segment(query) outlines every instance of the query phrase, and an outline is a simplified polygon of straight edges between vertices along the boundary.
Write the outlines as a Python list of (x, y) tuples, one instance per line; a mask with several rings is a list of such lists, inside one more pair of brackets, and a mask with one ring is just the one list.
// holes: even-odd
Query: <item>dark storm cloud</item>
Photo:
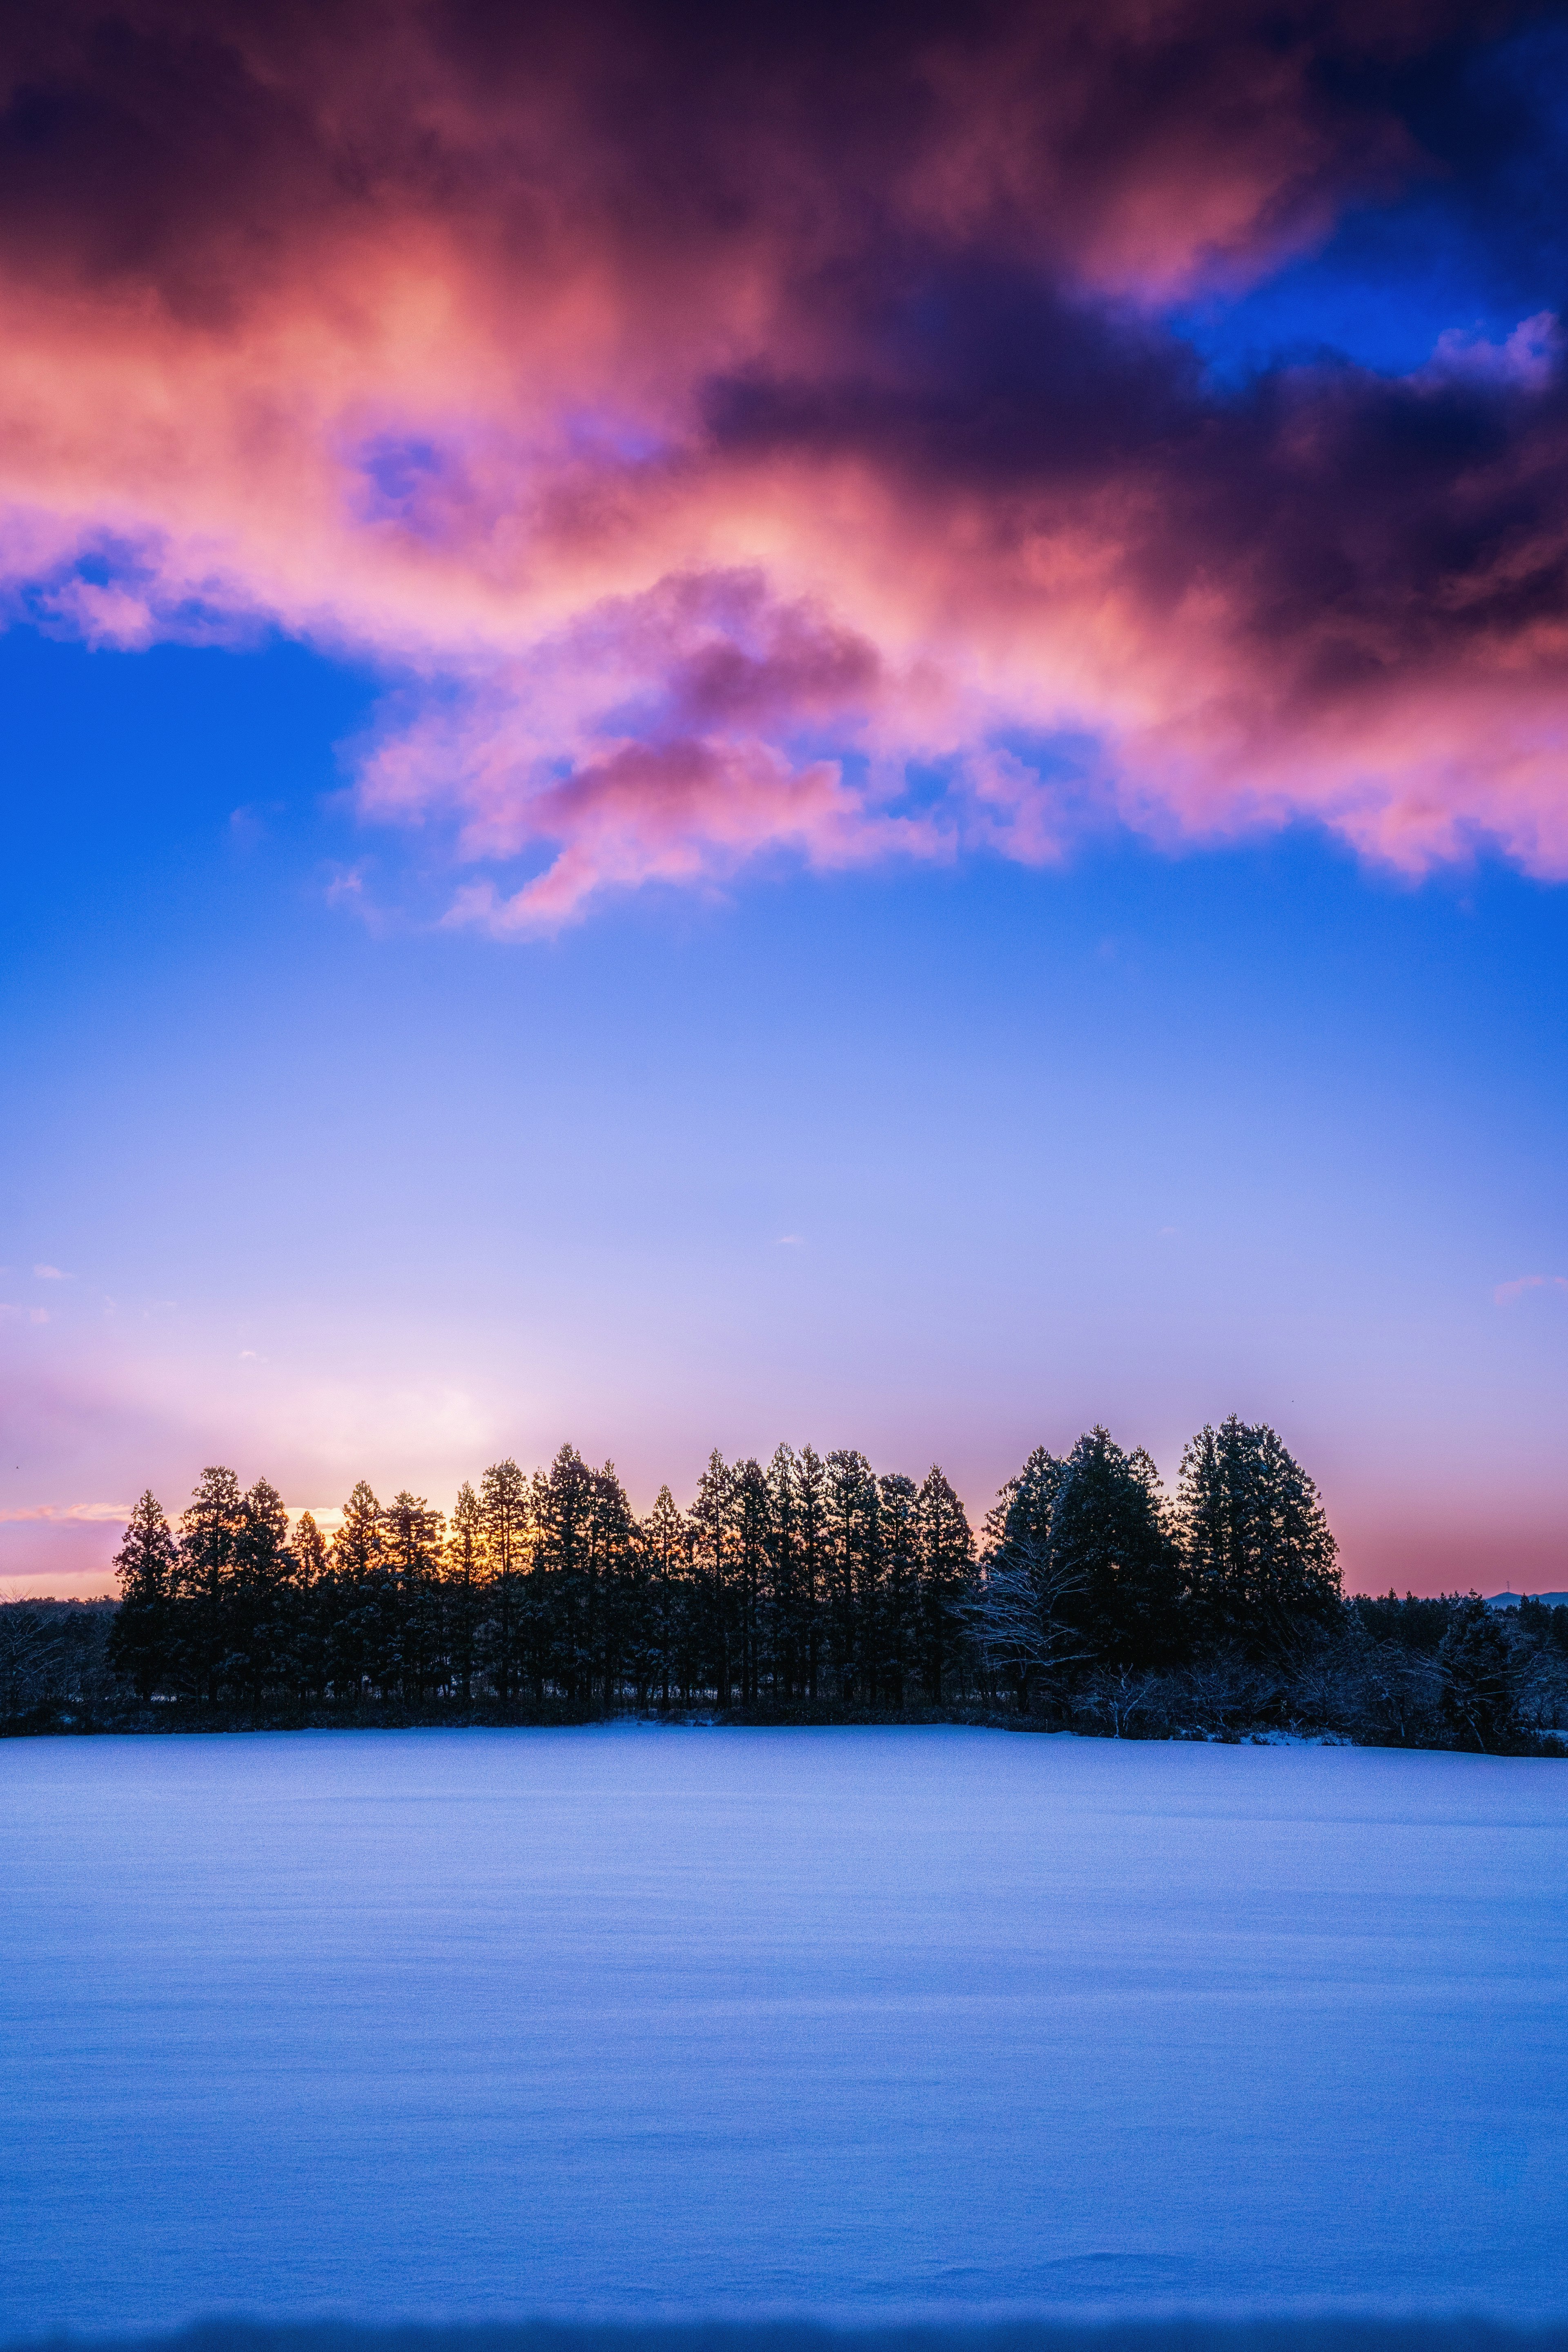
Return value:
[[(469, 855), (509, 857), (552, 842), (557, 866), (510, 901), (468, 894), (496, 922), (558, 919), (605, 882), (700, 878), (777, 845), (826, 861), (984, 841), (1022, 856), (1054, 851), (1049, 785), (1019, 747), (1058, 729), (1099, 740), (1099, 787), (1141, 823), (1207, 831), (1307, 813), (1412, 866), (1489, 837), (1543, 870), (1568, 867), (1562, 758), (1565, 551), (1563, 367), (1550, 315), (1482, 339), (1463, 318), (1417, 373), (1394, 380), (1330, 356), (1221, 389), (1163, 319), (1176, 300), (1236, 292), (1330, 235), (1342, 216), (1415, 195), (1464, 217), (1506, 281), (1510, 209), (1534, 285), (1558, 249), (1568, 43), (1557, 12), (1429, 5), (502, 9), (452, 5), (10, 10), (0, 100), (0, 260), (9, 325), (1, 369), (10, 581), (61, 625), (144, 643), (195, 610), (258, 612), (429, 679), (365, 769), (365, 805), (404, 816), (450, 809)], [(951, 780), (943, 807), (900, 814), (898, 779), (913, 758)]]

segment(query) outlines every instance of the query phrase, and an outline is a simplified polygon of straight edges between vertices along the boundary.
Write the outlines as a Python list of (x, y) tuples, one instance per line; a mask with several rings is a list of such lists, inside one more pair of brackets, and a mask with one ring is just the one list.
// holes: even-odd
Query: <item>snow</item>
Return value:
[(836, 2317), (1410, 2305), (1530, 2318), (1568, 2310), (1568, 1765), (1337, 1748), (1131, 1745), (959, 1730), (621, 1729), (13, 1741), (1, 1748), (0, 2336), (163, 2327), (204, 2312), (435, 2318), (801, 2311)]

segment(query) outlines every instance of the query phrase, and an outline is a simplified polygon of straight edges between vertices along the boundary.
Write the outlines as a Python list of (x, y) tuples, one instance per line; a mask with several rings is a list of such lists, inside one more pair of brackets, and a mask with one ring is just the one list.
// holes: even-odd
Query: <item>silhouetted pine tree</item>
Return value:
[(583, 1685), (583, 1701), (591, 1707), (601, 1698), (607, 1712), (619, 1702), (633, 1602), (633, 1551), (635, 1523), (630, 1505), (612, 1462), (606, 1462), (591, 1478), (585, 1572), (586, 1601), (584, 1650), (585, 1664)]
[(1037, 1685), (1059, 1689), (1063, 1676), (1094, 1654), (1080, 1622), (1087, 1580), (1082, 1565), (1058, 1551), (1054, 1540), (1054, 1512), (1068, 1475), (1068, 1462), (1037, 1447), (1016, 1476), (1005, 1483), (984, 1524), (984, 1561), (972, 1595), (970, 1612), (979, 1652), (989, 1674), (1003, 1678), (1022, 1711), (1033, 1707)]
[(1146, 1450), (1126, 1453), (1099, 1426), (1079, 1439), (1062, 1465), (1050, 1507), (1049, 1559), (1075, 1590), (1063, 1612), (1081, 1632), (1091, 1653), (1111, 1665), (1142, 1666), (1178, 1656), (1181, 1641), (1182, 1558), (1163, 1505), (1157, 1470)]
[(916, 1509), (921, 1592), (922, 1664), (928, 1700), (936, 1706), (942, 1703), (954, 1673), (962, 1674), (964, 1662), (964, 1607), (973, 1571), (974, 1548), (973, 1533), (961, 1502), (939, 1466), (932, 1465), (917, 1493)]
[(245, 1502), (235, 1472), (224, 1466), (210, 1466), (203, 1470), (188, 1507), (183, 1514), (174, 1584), (176, 1599), (170, 1658), (183, 1687), (205, 1703), (216, 1704), (231, 1647), (231, 1603), (237, 1555), (245, 1523)]
[(326, 1538), (311, 1514), (303, 1512), (293, 1538), (295, 1573), (293, 1651), (299, 1696), (324, 1696), (328, 1682), (327, 1646), (331, 1628), (330, 1550)]
[(717, 1449), (713, 1452), (700, 1479), (689, 1517), (693, 1536), (693, 1566), (696, 1577), (696, 1624), (698, 1671), (703, 1688), (711, 1690), (720, 1707), (728, 1708), (732, 1697), (733, 1605), (731, 1586), (731, 1495), (733, 1476)]
[(1245, 1425), (1233, 1414), (1218, 1429), (1205, 1427), (1183, 1452), (1177, 1515), (1195, 1638), (1210, 1645), (1231, 1642), (1257, 1656), (1278, 1652), (1302, 1625), (1334, 1623), (1342, 1601), (1335, 1546), (1315, 1486), (1270, 1427)]
[(920, 1651), (921, 1606), (918, 1491), (911, 1478), (901, 1474), (887, 1474), (878, 1480), (880, 1568), (871, 1639), (876, 1662), (874, 1699), (896, 1711), (907, 1704), (909, 1677), (916, 1669)]
[(866, 1457), (856, 1450), (835, 1449), (826, 1458), (828, 1661), (835, 1696), (845, 1700), (866, 1696), (864, 1686), (871, 1678), (871, 1660), (865, 1654), (866, 1636), (874, 1609), (879, 1561), (879, 1498), (875, 1476)]
[(762, 1605), (760, 1639), (769, 1663), (773, 1696), (789, 1703), (803, 1694), (805, 1635), (795, 1458), (792, 1448), (782, 1443), (775, 1450), (766, 1470), (767, 1494), (766, 1579)]
[(816, 1704), (822, 1694), (822, 1671), (828, 1593), (828, 1567), (830, 1545), (829, 1506), (826, 1466), (812, 1446), (804, 1446), (795, 1463), (795, 1520), (796, 1534), (797, 1621), (802, 1628), (805, 1697)]
[(595, 1514), (599, 1500), (597, 1475), (572, 1445), (563, 1445), (547, 1473), (535, 1474), (531, 1491), (533, 1556), (531, 1595), (543, 1674), (564, 1696), (580, 1705), (591, 1704), (596, 1654), (596, 1599)]
[(689, 1534), (686, 1518), (675, 1503), (668, 1486), (661, 1486), (650, 1515), (642, 1522), (641, 1539), (647, 1565), (648, 1592), (647, 1672), (650, 1685), (657, 1683), (663, 1706), (670, 1705), (672, 1686), (685, 1688), (682, 1669), (688, 1640)]
[(510, 1458), (488, 1467), (481, 1477), (479, 1503), (483, 1533), (488, 1606), (483, 1625), (483, 1659), (503, 1706), (515, 1697), (525, 1665), (532, 1670), (537, 1697), (542, 1698), (548, 1664), (548, 1636), (537, 1599), (530, 1591), (531, 1563), (529, 1540), (531, 1504), (529, 1485), (515, 1461)]
[(244, 1495), (228, 1592), (226, 1649), (220, 1673), (221, 1683), (244, 1694), (253, 1706), (259, 1706), (266, 1690), (294, 1684), (298, 1675), (295, 1561), (289, 1543), (288, 1512), (277, 1489), (262, 1477)]
[(383, 1512), (368, 1483), (359, 1481), (345, 1504), (342, 1523), (332, 1541), (327, 1590), (331, 1609), (331, 1624), (325, 1657), (331, 1686), (336, 1696), (358, 1703), (366, 1685), (381, 1687), (392, 1635), (390, 1580), (385, 1561)]
[(481, 1604), (484, 1564), (483, 1517), (479, 1502), (470, 1483), (462, 1483), (448, 1525), (443, 1572), (444, 1616), (447, 1645), (447, 1674), (466, 1706), (472, 1702), (477, 1639)]
[(734, 1663), (742, 1706), (756, 1706), (765, 1665), (762, 1653), (762, 1628), (770, 1567), (770, 1548), (773, 1532), (773, 1498), (766, 1473), (753, 1458), (736, 1464), (731, 1475), (729, 1491)]
[(384, 1551), (390, 1580), (394, 1622), (387, 1663), (405, 1701), (420, 1702), (427, 1691), (446, 1678), (441, 1601), (442, 1516), (426, 1501), (404, 1489), (383, 1512)]
[(176, 1545), (164, 1513), (149, 1489), (134, 1507), (122, 1543), (113, 1560), (121, 1598), (109, 1638), (108, 1657), (112, 1667), (131, 1679), (144, 1705), (163, 1681), (169, 1664), (177, 1562)]

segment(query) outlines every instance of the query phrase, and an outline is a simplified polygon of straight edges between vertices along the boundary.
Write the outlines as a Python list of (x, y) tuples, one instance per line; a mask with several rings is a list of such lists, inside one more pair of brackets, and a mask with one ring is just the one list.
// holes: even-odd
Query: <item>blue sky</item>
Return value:
[(1352, 1586), (1568, 1586), (1564, 1014), (1568, 593), (1568, 21), (1562, 8), (1219, 6), (858, 10), (826, 32), (809, 11), (616, 16), (388, 4), (373, 75), (355, 8), (331, 0), (300, 26), (213, 0), (197, 43), (174, 0), (38, 22), (25, 99), (0, 110), (0, 773), (11, 884), (1, 953), (7, 1147), (0, 1161), (0, 1585), (101, 1590), (123, 1508), (149, 1484), (172, 1510), (214, 1459), (328, 1509), (362, 1476), (440, 1503), (497, 1456), (613, 1455), (639, 1503), (690, 1489), (707, 1452), (858, 1444), (883, 1468), (943, 1465), (977, 1516), (1026, 1452), (1102, 1421), (1174, 1475), (1184, 1438), (1230, 1411), (1273, 1423), (1321, 1482)]
[[(1184, 1437), (1230, 1410), (1275, 1423), (1323, 1485), (1352, 1582), (1564, 1581), (1561, 1423), (1568, 1295), (1549, 1284), (1497, 1302), (1500, 1285), (1564, 1273), (1564, 895), (1492, 866), (1402, 883), (1301, 828), (1247, 848), (1169, 855), (1111, 835), (1045, 872), (975, 858), (951, 871), (764, 878), (705, 897), (649, 892), (550, 942), (499, 942), (433, 923), (421, 842), (356, 820), (332, 749), (362, 728), (375, 682), (293, 647), (104, 654), (15, 629), (0, 644), (16, 876), (5, 956), (9, 1118), (4, 1284), (13, 1379), (9, 1510), (118, 1504), (150, 1483), (172, 1508), (215, 1453), (306, 1505), (339, 1503), (355, 1476), (449, 1495), (498, 1454), (538, 1459), (564, 1439), (616, 1460), (643, 1504), (664, 1477), (683, 1494), (713, 1444), (731, 1455), (800, 1441), (863, 1445), (883, 1467), (943, 1462), (976, 1513), (1031, 1444), (1060, 1446), (1098, 1419), (1174, 1472)], [(0, 1523), (4, 1576), (87, 1590), (114, 1541), (111, 1525), (26, 1517)]]
[(1435, 53), (1409, 95), (1404, 114), (1415, 155), (1411, 167), (1367, 200), (1350, 204), (1326, 234), (1241, 289), (1229, 284), (1172, 308), (1166, 316), (1231, 385), (1241, 385), (1258, 369), (1336, 355), (1394, 375), (1421, 367), (1446, 334), (1504, 341), (1522, 320), (1561, 308), (1568, 268), (1568, 224), (1562, 203), (1563, 152), (1568, 127), (1568, 27), (1550, 12), (1503, 40)]

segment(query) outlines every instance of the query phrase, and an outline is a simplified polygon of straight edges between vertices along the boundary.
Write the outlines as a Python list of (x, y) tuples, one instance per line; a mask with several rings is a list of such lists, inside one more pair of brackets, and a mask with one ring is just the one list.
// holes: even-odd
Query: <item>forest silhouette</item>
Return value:
[(1555, 1752), (1568, 1713), (1568, 1612), (1527, 1605), (1505, 1622), (1475, 1597), (1344, 1599), (1332, 1536), (1315, 1485), (1272, 1430), (1231, 1418), (1191, 1440), (1169, 1496), (1149, 1454), (1093, 1428), (1062, 1456), (1038, 1448), (1005, 1485), (977, 1533), (944, 1472), (878, 1474), (859, 1451), (779, 1447), (768, 1464), (711, 1456), (687, 1509), (665, 1487), (639, 1518), (612, 1464), (594, 1467), (570, 1444), (531, 1475), (506, 1458), (461, 1488), (449, 1514), (406, 1489), (384, 1503), (360, 1482), (330, 1538), (308, 1512), (295, 1521), (265, 1477), (246, 1489), (229, 1467), (205, 1469), (175, 1528), (150, 1490), (137, 1503), (115, 1562), (121, 1600), (89, 1619), (50, 1603), (0, 1610), (0, 1719), (15, 1729), (342, 1723), (578, 1721), (647, 1712), (758, 1721), (982, 1720), (1147, 1737), (1335, 1736), (1401, 1744)]
[(1169, 1496), (1149, 1455), (1095, 1427), (1062, 1456), (1037, 1448), (1002, 1489), (977, 1534), (943, 1471), (879, 1475), (859, 1451), (780, 1447), (767, 1464), (711, 1456), (687, 1509), (665, 1487), (638, 1518), (612, 1463), (595, 1468), (568, 1444), (531, 1476), (504, 1459), (462, 1487), (448, 1515), (405, 1489), (384, 1504), (361, 1482), (330, 1540), (308, 1513), (296, 1525), (265, 1478), (246, 1490), (227, 1467), (205, 1470), (175, 1530), (150, 1492), (137, 1505), (116, 1562), (122, 1598), (107, 1641), (107, 1664), (146, 1709), (175, 1707), (199, 1718), (297, 1715), (356, 1720), (580, 1719), (652, 1710), (794, 1721), (976, 1716), (1152, 1735), (1194, 1727), (1221, 1735), (1338, 1718), (1348, 1734), (1494, 1748), (1518, 1742), (1533, 1698), (1537, 1734), (1558, 1714), (1553, 1664), (1568, 1643), (1542, 1642), (1533, 1681), (1515, 1671), (1509, 1633), (1473, 1604), (1360, 1603), (1344, 1602), (1332, 1537), (1314, 1483), (1271, 1429), (1232, 1418), (1192, 1439)]

